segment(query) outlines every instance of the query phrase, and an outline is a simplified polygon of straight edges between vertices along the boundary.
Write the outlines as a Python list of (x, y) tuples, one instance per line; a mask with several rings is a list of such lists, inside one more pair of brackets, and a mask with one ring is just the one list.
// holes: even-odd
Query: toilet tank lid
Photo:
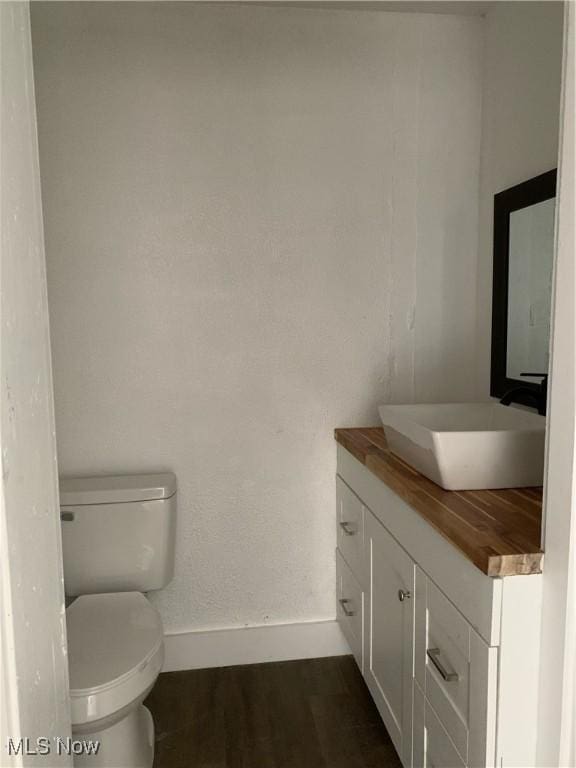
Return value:
[(60, 478), (60, 507), (120, 503), (167, 499), (176, 494), (176, 476), (171, 473), (159, 473), (155, 474), (145, 474), (73, 477), (69, 476)]

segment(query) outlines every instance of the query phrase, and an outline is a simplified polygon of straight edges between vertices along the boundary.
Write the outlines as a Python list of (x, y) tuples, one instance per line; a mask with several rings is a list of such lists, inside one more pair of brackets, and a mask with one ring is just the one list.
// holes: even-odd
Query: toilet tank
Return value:
[(161, 589), (173, 578), (176, 513), (176, 478), (172, 473), (60, 478), (60, 499), (65, 591), (69, 597), (93, 593), (131, 591), (144, 592)]

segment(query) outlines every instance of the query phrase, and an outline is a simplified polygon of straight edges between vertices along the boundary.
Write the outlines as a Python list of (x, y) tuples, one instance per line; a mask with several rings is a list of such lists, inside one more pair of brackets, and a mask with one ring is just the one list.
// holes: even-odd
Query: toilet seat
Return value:
[(163, 663), (163, 633), (160, 615), (140, 592), (124, 592), (87, 595), (77, 598), (66, 611), (69, 664), (72, 726), (77, 726), (108, 718), (123, 709), (141, 696), (153, 685)]

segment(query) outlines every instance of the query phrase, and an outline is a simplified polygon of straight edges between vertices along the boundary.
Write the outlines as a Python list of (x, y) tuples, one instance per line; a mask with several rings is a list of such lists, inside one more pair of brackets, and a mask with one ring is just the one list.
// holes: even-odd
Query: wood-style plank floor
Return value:
[(402, 767), (352, 656), (327, 658), (167, 673), (160, 675), (155, 687), (145, 703), (153, 714), (156, 730), (156, 751), (154, 768), (400, 768)]

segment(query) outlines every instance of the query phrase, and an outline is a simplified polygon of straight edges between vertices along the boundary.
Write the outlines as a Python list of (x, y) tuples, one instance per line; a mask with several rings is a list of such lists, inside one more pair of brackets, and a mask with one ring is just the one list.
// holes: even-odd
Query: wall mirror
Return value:
[[(556, 182), (556, 170), (552, 170), (497, 194), (494, 199), (494, 237), (491, 384), (491, 396), (501, 397), (511, 389), (521, 386), (528, 391), (538, 391), (541, 386), (542, 377), (525, 374), (548, 374), (553, 262)], [(525, 400), (526, 404), (533, 405), (528, 396)], [(521, 395), (516, 401), (524, 402)]]

